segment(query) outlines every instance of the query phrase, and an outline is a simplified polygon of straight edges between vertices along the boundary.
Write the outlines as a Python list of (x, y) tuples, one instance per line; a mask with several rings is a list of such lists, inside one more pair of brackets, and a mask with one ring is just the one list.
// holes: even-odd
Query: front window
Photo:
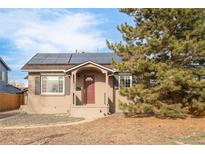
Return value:
[(44, 94), (64, 94), (64, 76), (42, 76), (41, 79), (41, 93)]
[(3, 81), (3, 72), (0, 71), (0, 81)]
[(119, 83), (120, 87), (131, 87), (132, 85), (132, 76), (119, 76)]
[(6, 76), (5, 72), (0, 72), (0, 81), (5, 81), (6, 79), (5, 80)]

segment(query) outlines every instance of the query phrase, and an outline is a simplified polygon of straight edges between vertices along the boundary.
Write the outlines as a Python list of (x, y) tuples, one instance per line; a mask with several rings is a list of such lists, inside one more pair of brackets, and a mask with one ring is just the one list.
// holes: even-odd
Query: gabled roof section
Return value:
[(0, 62), (5, 66), (8, 71), (10, 71), (11, 70), (1, 57), (0, 58)]
[(66, 70), (65, 71), (65, 72), (69, 72), (81, 67), (87, 65), (87, 64), (91, 64), (98, 67), (111, 72), (114, 73), (115, 71), (115, 70), (108, 68), (104, 66), (91, 61), (87, 61), (87, 62), (82, 63), (73, 67)]
[(38, 70), (39, 69), (60, 69), (65, 68), (65, 70), (69, 68), (83, 63), (89, 61), (102, 65), (110, 65), (113, 59), (114, 60), (119, 63), (122, 59), (116, 53), (108, 52), (101, 53), (103, 52), (100, 53), (38, 53), (29, 60), (22, 68), (22, 70), (34, 69)]
[(121, 60), (121, 57), (114, 53), (108, 52), (106, 53), (39, 53), (34, 56), (29, 60), (27, 64), (76, 64), (80, 64), (87, 61), (92, 61), (96, 63), (103, 64), (111, 64), (112, 59), (113, 59), (118, 62), (122, 61)]

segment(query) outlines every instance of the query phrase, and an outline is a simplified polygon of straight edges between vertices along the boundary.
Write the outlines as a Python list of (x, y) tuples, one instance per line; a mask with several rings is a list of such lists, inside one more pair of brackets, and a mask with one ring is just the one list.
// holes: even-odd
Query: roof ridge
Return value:
[(3, 59), (3, 57), (2, 59), (0, 55), (0, 60), (7, 69), (8, 70), (10, 71), (11, 69), (10, 68)]

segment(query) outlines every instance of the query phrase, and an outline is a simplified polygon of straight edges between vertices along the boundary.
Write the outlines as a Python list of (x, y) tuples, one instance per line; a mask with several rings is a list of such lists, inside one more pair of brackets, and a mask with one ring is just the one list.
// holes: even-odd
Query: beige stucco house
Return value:
[(123, 86), (130, 87), (132, 84), (132, 76), (128, 73), (120, 73), (112, 67), (111, 63), (112, 59), (119, 63), (122, 59), (117, 55), (113, 53), (53, 53), (49, 54), (43, 53), (38, 53), (22, 67), (22, 70), (28, 72), (28, 96), (26, 104), (21, 108), (25, 111), (31, 113), (68, 113), (72, 116), (83, 117), (81, 116), (98, 117), (105, 116), (120, 111), (118, 107), (118, 100), (125, 100), (127, 99), (119, 95), (119, 87)]

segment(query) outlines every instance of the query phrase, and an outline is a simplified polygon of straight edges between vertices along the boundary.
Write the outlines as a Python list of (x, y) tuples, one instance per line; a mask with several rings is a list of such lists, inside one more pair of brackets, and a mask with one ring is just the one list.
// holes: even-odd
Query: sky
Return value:
[(116, 29), (117, 25), (127, 22), (128, 23), (132, 23), (133, 19), (116, 9), (0, 9), (0, 55), (12, 70), (9, 73), (9, 81), (14, 81), (27, 84), (27, 82), (24, 78), (27, 74), (20, 70), (23, 65), (37, 53), (45, 53), (74, 52), (78, 49), (78, 52), (111, 52), (106, 45), (106, 40), (113, 42), (118, 42), (122, 40), (121, 33)]

